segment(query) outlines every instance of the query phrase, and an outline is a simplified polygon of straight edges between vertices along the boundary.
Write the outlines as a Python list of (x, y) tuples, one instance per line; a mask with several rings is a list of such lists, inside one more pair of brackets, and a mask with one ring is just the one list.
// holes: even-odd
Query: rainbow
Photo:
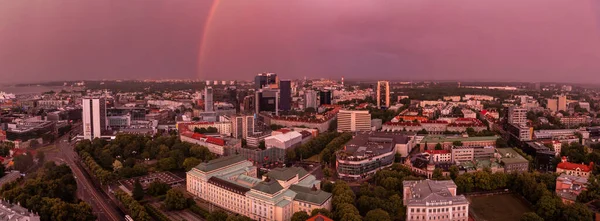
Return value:
[(209, 37), (210, 27), (215, 15), (220, 2), (220, 0), (214, 0), (211, 6), (205, 23), (202, 32), (202, 37), (199, 45), (198, 62), (198, 67), (197, 71), (198, 73), (198, 77), (201, 81), (206, 79), (203, 79), (202, 66), (205, 54), (204, 46), (206, 45), (207, 40)]

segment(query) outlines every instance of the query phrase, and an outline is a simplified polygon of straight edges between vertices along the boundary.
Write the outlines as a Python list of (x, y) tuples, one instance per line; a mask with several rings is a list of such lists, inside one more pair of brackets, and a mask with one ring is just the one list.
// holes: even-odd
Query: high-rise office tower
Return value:
[(337, 115), (338, 127), (338, 131), (346, 132), (367, 131), (371, 131), (371, 115), (368, 110), (340, 110)]
[(255, 119), (253, 115), (243, 115), (239, 116), (235, 116), (232, 120), (233, 133), (233, 137), (237, 139), (246, 139), (250, 134), (251, 136), (254, 132), (255, 124)]
[(255, 100), (254, 96), (256, 95), (248, 95), (243, 98), (242, 111), (245, 113), (250, 113), (254, 111), (255, 111)]
[(377, 102), (377, 106), (378, 108), (387, 107), (385, 108), (390, 107), (390, 92), (389, 81), (378, 81), (376, 90), (377, 98), (376, 96)]
[(279, 106), (280, 110), (285, 111), (287, 111), (291, 109), (291, 98), (292, 100), (291, 93), (291, 81), (289, 80), (280, 80), (279, 86), (280, 88), (280, 99)]
[(567, 97), (565, 95), (561, 95), (559, 96), (558, 97), (558, 111), (566, 111), (567, 109)]
[(319, 104), (322, 105), (331, 105), (332, 103), (332, 92), (328, 90), (324, 90), (326, 91), (320, 91), (319, 96), (320, 101)]
[(213, 90), (212, 87), (205, 87), (204, 92), (204, 96), (205, 112), (212, 112), (214, 108), (213, 94)]
[(318, 106), (317, 99), (317, 92), (312, 90), (306, 90), (305, 93), (305, 108), (315, 108), (315, 110)]
[(100, 138), (102, 134), (106, 129), (106, 101), (102, 98), (84, 98), (82, 101), (82, 111), (83, 127), (84, 139), (89, 139)]
[(261, 73), (256, 76), (255, 77), (255, 88), (257, 89), (261, 89), (265, 87), (276, 88), (278, 88), (279, 83), (278, 80), (277, 74), (273, 73)]
[(525, 108), (518, 107), (514, 106), (510, 106), (512, 107), (509, 107), (508, 116), (508, 122), (511, 124), (522, 125), (526, 125), (527, 121), (527, 109)]
[(280, 93), (278, 89), (274, 89), (264, 88), (263, 89), (257, 90), (255, 93), (255, 113), (266, 112), (275, 113), (275, 115), (278, 115), (279, 105), (279, 101)]

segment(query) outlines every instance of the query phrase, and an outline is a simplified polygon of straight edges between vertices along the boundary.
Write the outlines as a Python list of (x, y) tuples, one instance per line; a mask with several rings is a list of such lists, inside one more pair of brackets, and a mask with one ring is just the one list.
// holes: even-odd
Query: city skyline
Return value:
[(4, 31), (0, 38), (0, 66), (4, 82), (35, 82), (55, 80), (121, 79), (160, 79), (169, 78), (209, 80), (248, 79), (260, 72), (272, 72), (295, 78), (320, 77), (337, 78), (343, 76), (348, 79), (370, 77), (383, 79), (485, 81), (563, 81), (573, 83), (600, 83), (594, 76), (600, 71), (600, 53), (598, 5), (592, 0), (572, 2), (550, 2), (537, 0), (517, 1), (489, 1), (485, 3), (467, 0), (440, 3), (431, 1), (361, 2), (340, 6), (339, 1), (305, 1), (293, 3), (263, 1), (250, 4), (239, 1), (206, 1), (150, 2), (142, 9), (113, 1), (63, 4), (59, 1), (31, 3), (11, 1), (0, 10), (0, 26)]

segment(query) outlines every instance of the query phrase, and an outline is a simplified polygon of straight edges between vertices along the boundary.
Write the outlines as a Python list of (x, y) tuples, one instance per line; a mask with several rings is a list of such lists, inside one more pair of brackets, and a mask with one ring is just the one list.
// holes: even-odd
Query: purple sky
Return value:
[(371, 0), (367, 1), (319, 0), (286, 1), (276, 0), (221, 0), (207, 31), (201, 59), (199, 49), (212, 0), (104, 0), (100, 1), (42, 0), (3, 1), (0, 10), (0, 77), (10, 82), (27, 81), (93, 79), (193, 78), (212, 79), (251, 79), (254, 74), (265, 71), (275, 72), (284, 78), (321, 77), (338, 77), (370, 79), (408, 79), (538, 81), (556, 81), (600, 83), (600, 4), (594, 0), (445, 0)]

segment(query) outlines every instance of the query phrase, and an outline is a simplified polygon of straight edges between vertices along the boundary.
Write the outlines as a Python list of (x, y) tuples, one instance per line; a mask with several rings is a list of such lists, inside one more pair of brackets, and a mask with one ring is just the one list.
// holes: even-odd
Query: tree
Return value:
[(436, 168), (433, 170), (432, 179), (435, 180), (443, 180), (444, 178), (442, 170), (440, 168)]
[(113, 166), (113, 170), (116, 171), (117, 171), (123, 167), (122, 163), (118, 160), (115, 160), (112, 165)]
[(478, 171), (474, 173), (474, 179), (475, 187), (482, 190), (491, 190), (492, 188), (492, 183), (491, 174), (485, 171)]
[(180, 210), (184, 209), (188, 207), (187, 200), (181, 191), (174, 189), (172, 189), (168, 191), (167, 192), (164, 203), (167, 209), (172, 210)]
[(175, 160), (175, 159), (168, 157), (170, 158), (164, 158), (159, 160), (158, 163), (158, 168), (163, 171), (168, 171), (173, 170), (177, 168), (177, 163)]
[(136, 179), (134, 183), (134, 186), (132, 192), (132, 196), (134, 199), (139, 201), (139, 200), (143, 199), (144, 195), (144, 191), (142, 186), (138, 179)]
[(442, 145), (439, 143), (438, 142), (435, 146), (435, 150), (443, 150)]
[(449, 170), (451, 179), (454, 180), (458, 177), (459, 173), (459, 168), (455, 165), (451, 165), (453, 166), (450, 166)]
[(328, 210), (324, 208), (318, 208), (320, 209), (316, 209), (312, 210), (311, 214), (310, 215), (311, 217), (316, 215), (320, 214), (329, 218), (333, 217), (333, 214)]
[(147, 193), (153, 196), (158, 196), (166, 194), (171, 188), (170, 185), (167, 184), (159, 181), (153, 181), (149, 186), (147, 190)]
[(194, 157), (189, 157), (185, 159), (183, 163), (183, 167), (184, 167), (186, 171), (188, 171), (195, 167), (201, 163), (201, 160), (198, 159)]
[(557, 219), (560, 214), (560, 205), (562, 205), (562, 203), (561, 199), (553, 195), (549, 194), (542, 196), (539, 201), (535, 205), (536, 213), (544, 219), (549, 220), (553, 220)]
[(566, 205), (562, 212), (562, 219), (559, 220), (571, 221), (592, 220), (593, 220), (593, 212), (590, 211), (584, 204), (578, 203), (574, 203), (572, 204)]
[(231, 215), (233, 216), (228, 216), (226, 220), (227, 221), (254, 221), (254, 220), (248, 217), (241, 215)]
[(220, 211), (217, 211), (211, 212), (207, 218), (207, 221), (226, 221), (228, 219), (228, 215), (224, 212), (219, 210)]
[(258, 148), (262, 150), (265, 150), (266, 149), (266, 145), (264, 140), (262, 141), (260, 141)]
[(325, 178), (330, 178), (332, 174), (331, 168), (330, 170), (327, 166), (326, 169), (325, 167), (322, 171)]
[(388, 213), (385, 211), (381, 209), (376, 209), (369, 211), (366, 215), (364, 219), (366, 221), (391, 221), (391, 219)]
[(296, 212), (292, 215), (291, 220), (292, 221), (305, 221), (309, 218), (310, 218), (308, 214), (306, 213), (308, 212), (302, 211), (298, 211), (300, 212)]
[(591, 176), (588, 180), (588, 182), (586, 190), (582, 191), (577, 197), (577, 202), (583, 203), (587, 203), (591, 201), (596, 199), (600, 199), (600, 175), (596, 175), (598, 176)]
[(457, 186), (459, 192), (464, 193), (468, 193), (472, 191), (474, 187), (473, 180), (473, 176), (469, 173), (464, 173), (466, 174), (459, 175), (455, 180), (455, 182)]
[(31, 155), (31, 153), (29, 153), (25, 154), (19, 155), (13, 158), (14, 165), (14, 169), (22, 172), (26, 171), (33, 163), (33, 158)]
[(40, 163), (44, 162), (45, 156), (44, 152), (42, 151), (38, 151), (36, 155), (36, 157), (38, 161), (38, 163)]
[(458, 141), (453, 141), (452, 145), (455, 146), (463, 146), (463, 145), (462, 141), (456, 140)]
[(6, 169), (3, 163), (0, 163), (0, 178), (2, 178), (5, 174), (5, 169)]
[(544, 221), (544, 219), (535, 213), (533, 212), (526, 212), (528, 213), (524, 213), (520, 220), (521, 221)]
[(503, 138), (498, 138), (496, 141), (496, 146), (497, 148), (501, 148), (508, 147), (508, 145), (507, 141)]

